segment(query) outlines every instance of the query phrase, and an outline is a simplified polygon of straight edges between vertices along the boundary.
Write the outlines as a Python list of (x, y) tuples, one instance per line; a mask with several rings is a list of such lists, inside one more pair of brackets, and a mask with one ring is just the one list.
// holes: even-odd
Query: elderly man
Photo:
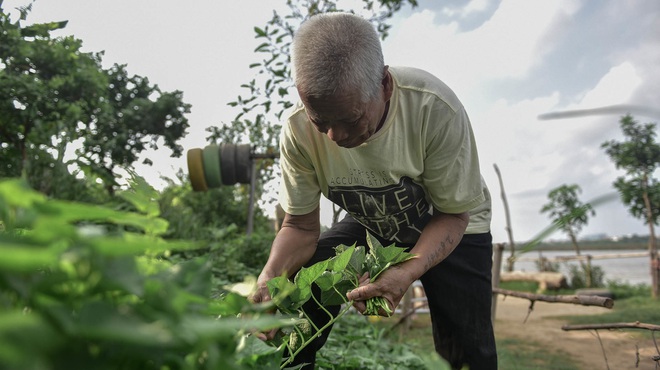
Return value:
[[(385, 245), (394, 244), (407, 248), (418, 257), (386, 270), (374, 283), (365, 284), (347, 294), (361, 313), (365, 310), (365, 299), (382, 296), (394, 310), (410, 285), (419, 278), (424, 286), (432, 319), (435, 348), (455, 369), (467, 365), (472, 369), (497, 369), (497, 358), (490, 314), (491, 292), (492, 238), (490, 232), (490, 196), (481, 176), (476, 146), (469, 119), (460, 101), (446, 85), (433, 75), (419, 69), (385, 66), (378, 34), (369, 22), (357, 16), (344, 13), (329, 13), (312, 17), (302, 25), (295, 35), (292, 50), (292, 71), (301, 102), (292, 108), (283, 127), (280, 146), (281, 176), (280, 204), (286, 213), (282, 227), (273, 242), (269, 258), (258, 279), (258, 291), (252, 296), (255, 303), (270, 300), (266, 282), (285, 273), (292, 275), (300, 269), (335, 255), (333, 248), (340, 244), (365, 245), (366, 229)], [(319, 203), (321, 193), (345, 210), (348, 215), (324, 234), (320, 234)], [(316, 353), (327, 340), (328, 330), (294, 360), (294, 364), (306, 364), (304, 369), (313, 369)], [(319, 328), (329, 321), (328, 315), (311, 300), (303, 308)], [(329, 307), (335, 315), (340, 307)]]

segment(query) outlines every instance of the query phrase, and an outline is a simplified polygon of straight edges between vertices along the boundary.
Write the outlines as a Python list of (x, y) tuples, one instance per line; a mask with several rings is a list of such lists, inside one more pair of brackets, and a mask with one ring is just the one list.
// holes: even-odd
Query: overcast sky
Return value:
[[(501, 0), (453, 0), (443, 1), (421, 0), (415, 9), (407, 8), (396, 15), (384, 48), (386, 64), (416, 66), (432, 72), (453, 88), (466, 107), (471, 118), (479, 148), (482, 170), (493, 197), (493, 233), (495, 242), (507, 242), (505, 214), (494, 164), (500, 168), (510, 209), (513, 234), (517, 241), (527, 241), (549, 224), (549, 218), (540, 212), (550, 190), (564, 184), (578, 184), (582, 189), (581, 199), (585, 201), (615, 191), (611, 184), (620, 174), (600, 146), (606, 140), (622, 140), (618, 122), (621, 115), (605, 115), (556, 120), (539, 120), (539, 114), (574, 109), (587, 109), (616, 104), (643, 105), (660, 111), (660, 0)], [(223, 1), (127, 0), (36, 0), (28, 22), (70, 20), (64, 32), (83, 40), (84, 51), (106, 51), (103, 58), (106, 68), (114, 63), (127, 64), (130, 73), (146, 76), (165, 91), (180, 90), (184, 92), (184, 101), (192, 105), (189, 134), (181, 143), (186, 148), (205, 146), (206, 127), (230, 121), (236, 112), (225, 104), (243, 92), (239, 85), (253, 79), (249, 64), (256, 61), (253, 27), (269, 21), (274, 6), (286, 1), (260, 0)], [(605, 233), (609, 235), (648, 234), (648, 229), (641, 221), (631, 217), (620, 201), (616, 200), (599, 206), (581, 236)], [(152, 182), (157, 182), (158, 174), (170, 177), (179, 168), (185, 168), (185, 158), (171, 159), (168, 152), (150, 153), (154, 168), (140, 170)], [(660, 117), (652, 112), (635, 116), (641, 122), (660, 122)], [(30, 2), (23, 0), (4, 0), (5, 11)], [(324, 224), (329, 221), (329, 207), (325, 208)], [(564, 238), (559, 232), (551, 238)]]

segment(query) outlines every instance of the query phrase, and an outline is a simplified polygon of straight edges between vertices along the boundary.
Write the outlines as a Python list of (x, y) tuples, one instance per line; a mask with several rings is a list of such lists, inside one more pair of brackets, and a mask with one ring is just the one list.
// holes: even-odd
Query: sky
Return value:
[[(493, 204), (492, 230), (494, 242), (507, 242), (505, 210), (495, 166), (499, 167), (509, 208), (512, 234), (517, 243), (531, 239), (551, 223), (547, 215), (540, 212), (552, 189), (565, 184), (577, 184), (582, 190), (579, 199), (585, 202), (616, 191), (611, 184), (621, 175), (600, 145), (607, 140), (623, 140), (618, 123), (625, 111), (615, 114), (549, 120), (539, 119), (540, 114), (624, 104), (647, 107), (646, 112), (630, 111), (641, 123), (660, 122), (660, 0), (498, 0), (420, 0), (417, 8), (404, 7), (391, 21), (392, 27), (383, 45), (386, 64), (416, 66), (435, 74), (454, 90), (469, 113), (478, 146), (482, 173), (491, 192)], [(126, 63), (129, 73), (145, 76), (164, 91), (182, 90), (185, 102), (192, 105), (188, 134), (180, 143), (186, 149), (206, 146), (206, 127), (230, 122), (237, 112), (226, 104), (244, 92), (239, 86), (255, 77), (248, 66), (259, 59), (255, 52), (254, 26), (261, 26), (272, 17), (274, 7), (284, 8), (285, 0), (198, 1), (152, 0), (36, 0), (27, 22), (70, 21), (61, 34), (71, 34), (83, 41), (83, 51), (103, 52), (104, 67)], [(600, 205), (579, 236), (648, 234), (648, 226), (632, 217), (618, 198)], [(155, 164), (150, 168), (138, 165), (138, 172), (158, 187), (160, 175), (172, 178), (179, 168), (186, 170), (185, 158), (171, 158), (165, 149), (146, 154)], [(30, 3), (26, 0), (4, 0), (5, 11)], [(322, 223), (330, 224), (331, 206), (322, 203)], [(559, 231), (551, 239), (566, 239)]]

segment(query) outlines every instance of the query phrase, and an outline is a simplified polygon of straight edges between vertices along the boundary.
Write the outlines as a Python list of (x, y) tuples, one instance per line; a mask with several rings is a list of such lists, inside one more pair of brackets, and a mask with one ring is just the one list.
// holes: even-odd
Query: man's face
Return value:
[(338, 145), (345, 148), (353, 148), (359, 146), (376, 133), (385, 114), (387, 100), (389, 100), (389, 95), (382, 88), (378, 97), (365, 103), (360, 100), (358, 93), (337, 94), (329, 97), (317, 98), (300, 95), (310, 121), (318, 131), (325, 134)]

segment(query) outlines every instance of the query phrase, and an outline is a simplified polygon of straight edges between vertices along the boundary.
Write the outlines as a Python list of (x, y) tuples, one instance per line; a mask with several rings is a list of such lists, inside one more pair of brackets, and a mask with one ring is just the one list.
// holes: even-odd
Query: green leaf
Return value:
[(25, 181), (17, 179), (13, 179), (7, 180), (0, 181), (0, 197), (4, 198), (4, 202), (9, 206), (16, 207), (30, 208), (34, 204), (44, 202), (46, 198), (45, 196), (31, 189)]
[(268, 43), (263, 43), (261, 44), (255, 48), (254, 52), (262, 52), (266, 51), (269, 45)]
[(268, 369), (279, 370), (286, 346), (275, 347), (267, 344), (253, 335), (247, 335), (242, 338), (236, 354), (237, 359), (237, 363), (251, 369)]
[(56, 265), (59, 260), (60, 248), (36, 248), (18, 244), (9, 244), (3, 242), (0, 246), (0, 254), (3, 256), (0, 259), (0, 271), (25, 272), (32, 272), (39, 268)]
[(160, 208), (157, 199), (159, 196), (158, 192), (149, 185), (143, 178), (136, 175), (133, 175), (131, 179), (131, 190), (120, 192), (118, 195), (122, 198), (130, 203), (137, 208), (138, 211), (143, 213), (150, 217), (157, 217), (160, 213)]
[(311, 289), (311, 285), (323, 274), (327, 267), (329, 262), (327, 260), (316, 263), (311, 266), (306, 268), (304, 267), (299, 270), (294, 279), (294, 282), (298, 290), (299, 294), (299, 300), (303, 301), (301, 305), (305, 302), (311, 297), (312, 293)]
[(282, 312), (289, 313), (294, 313), (296, 309), (302, 305), (299, 301), (300, 294), (297, 286), (286, 277), (284, 276), (280, 276), (272, 279), (267, 282), (269, 293), (273, 301)]
[(107, 291), (111, 291), (119, 289), (125, 292), (139, 296), (144, 295), (144, 287), (145, 277), (138, 273), (136, 259), (132, 257), (110, 258), (106, 259), (104, 264), (97, 268), (103, 277), (102, 283)]
[(330, 260), (333, 261), (329, 264), (332, 271), (339, 272), (344, 271), (347, 267), (351, 261), (353, 254), (356, 249), (354, 245), (343, 250), (336, 249), (337, 255)]
[(366, 231), (366, 238), (367, 244), (372, 255), (377, 256), (380, 254), (380, 249), (384, 248), (383, 247), (381, 243), (368, 231)]
[(60, 221), (69, 223), (83, 221), (105, 221), (114, 223), (118, 225), (134, 226), (150, 234), (159, 235), (166, 232), (169, 224), (166, 220), (130, 212), (126, 212), (118, 211), (101, 206), (81, 203), (56, 200), (49, 200), (47, 204), (42, 204), (38, 205), (39, 213), (54, 215)]
[(120, 312), (109, 302), (90, 302), (81, 308), (73, 330), (74, 335), (87, 340), (101, 340), (141, 346), (155, 346), (161, 348), (175, 347), (179, 339), (175, 337), (175, 331), (171, 330), (165, 322), (146, 322), (133, 312)]
[(41, 354), (46, 353), (59, 345), (62, 337), (58, 335), (47, 320), (43, 319), (39, 313), (33, 312), (29, 314), (22, 310), (0, 311), (0, 362), (7, 368), (23, 369), (32, 368), (41, 368), (44, 363)]
[(407, 252), (405, 252), (405, 248), (397, 247), (393, 244), (387, 247), (383, 247), (381, 243), (367, 231), (367, 243), (370, 248), (369, 254), (365, 259), (366, 269), (369, 271), (370, 281), (374, 282), (381, 273), (391, 266), (408, 260), (415, 257), (415, 255)]
[(342, 278), (332, 286), (332, 288), (328, 290), (322, 290), (320, 300), (322, 305), (338, 305), (343, 304), (347, 302), (346, 293), (351, 290), (357, 287), (353, 280)]
[(259, 27), (255, 26), (254, 28), (254, 32), (258, 35), (255, 36), (255, 38), (262, 37), (266, 37), (267, 35), (265, 31)]
[(330, 290), (338, 283), (342, 280), (343, 276), (342, 271), (326, 271), (316, 279), (316, 283), (322, 291), (326, 291)]
[(247, 308), (251, 307), (252, 305), (247, 298), (238, 293), (232, 292), (228, 292), (223, 296), (221, 300), (216, 300), (211, 303), (208, 307), (206, 311), (209, 314), (223, 316), (231, 316), (236, 315), (242, 312)]
[(347, 269), (349, 271), (358, 277), (363, 275), (365, 271), (363, 267), (365, 261), (366, 251), (364, 246), (357, 246), (354, 252), (351, 256)]
[(158, 237), (147, 235), (131, 233), (125, 233), (118, 237), (103, 237), (91, 238), (87, 241), (91, 247), (107, 256), (136, 255), (140, 255), (148, 252), (155, 253), (161, 253), (174, 250), (180, 251), (185, 250), (198, 249), (201, 245), (194, 242), (188, 241), (167, 241)]

